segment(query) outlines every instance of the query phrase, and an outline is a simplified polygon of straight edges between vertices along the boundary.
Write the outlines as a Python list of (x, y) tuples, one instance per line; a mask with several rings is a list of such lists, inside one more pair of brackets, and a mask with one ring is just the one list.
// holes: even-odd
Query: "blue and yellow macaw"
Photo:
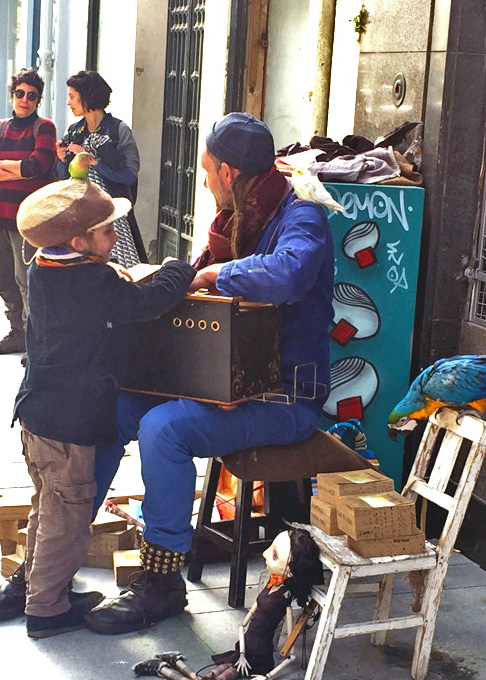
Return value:
[(448, 406), (463, 411), (474, 411), (483, 418), (486, 412), (486, 355), (459, 355), (450, 358), (440, 359), (423, 371), (413, 382), (404, 398), (397, 404), (388, 417), (388, 433), (394, 440), (399, 432), (405, 435), (416, 427), (418, 421), (427, 418), (439, 407)]

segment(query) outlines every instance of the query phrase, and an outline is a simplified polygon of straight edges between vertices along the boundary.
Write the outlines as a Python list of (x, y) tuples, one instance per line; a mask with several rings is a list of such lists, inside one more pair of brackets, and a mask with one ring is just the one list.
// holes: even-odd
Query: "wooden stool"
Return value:
[[(282, 482), (297, 481), (301, 518), (308, 517), (311, 488), (310, 478), (321, 472), (335, 472), (371, 468), (370, 463), (327, 432), (317, 430), (306, 441), (293, 445), (258, 447), (235, 452), (218, 459), (210, 459), (205, 479), (188, 571), (188, 581), (200, 582), (208, 545), (214, 544), (231, 552), (231, 565), (228, 604), (233, 607), (244, 606), (248, 556), (251, 551), (263, 551), (272, 541), (280, 530), (286, 506)], [(234, 520), (211, 521), (220, 472), (222, 464), (238, 479)], [(265, 516), (251, 517), (253, 483), (256, 479), (265, 482)], [(265, 539), (250, 540), (250, 525), (264, 526), (265, 530)]]

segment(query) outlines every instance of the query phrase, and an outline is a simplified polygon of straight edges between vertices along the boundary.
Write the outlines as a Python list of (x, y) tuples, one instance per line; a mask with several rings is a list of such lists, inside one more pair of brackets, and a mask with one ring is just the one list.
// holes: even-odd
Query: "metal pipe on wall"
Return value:
[(42, 105), (43, 116), (51, 119), (53, 108), (53, 94), (52, 90), (53, 80), (54, 48), (54, 0), (44, 0), (41, 4), (40, 27), (40, 40), (38, 54), (39, 59), (38, 64), (38, 70), (40, 75), (44, 81), (44, 91)]
[(313, 99), (313, 134), (321, 136), (326, 136), (327, 130), (331, 71), (335, 22), (336, 4), (337, 0), (321, 0), (317, 36), (316, 67), (315, 85)]

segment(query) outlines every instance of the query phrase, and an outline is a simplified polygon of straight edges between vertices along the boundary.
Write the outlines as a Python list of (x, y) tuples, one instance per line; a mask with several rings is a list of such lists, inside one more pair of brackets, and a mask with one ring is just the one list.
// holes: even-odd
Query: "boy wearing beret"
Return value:
[(173, 259), (167, 260), (149, 283), (136, 284), (122, 278), (106, 263), (117, 236), (113, 228), (114, 220), (127, 213), (131, 206), (127, 199), (111, 197), (89, 181), (72, 179), (47, 185), (29, 196), (20, 205), (17, 222), (21, 235), (38, 250), (28, 272), (30, 311), (26, 334), (28, 361), (25, 375), (16, 399), (14, 417), (20, 419), (25, 458), (35, 489), (29, 518), (26, 560), (27, 598), (26, 602), (27, 632), (30, 637), (43, 638), (83, 627), (85, 614), (104, 598), (100, 593), (77, 593), (70, 591), (68, 585), (86, 557), (91, 539), (90, 524), (96, 485), (94, 473), (94, 446), (116, 441), (117, 431), (115, 409), (118, 393), (117, 379), (123, 338), (129, 335), (129, 323), (154, 319), (169, 311), (185, 296), (195, 272), (189, 264)]

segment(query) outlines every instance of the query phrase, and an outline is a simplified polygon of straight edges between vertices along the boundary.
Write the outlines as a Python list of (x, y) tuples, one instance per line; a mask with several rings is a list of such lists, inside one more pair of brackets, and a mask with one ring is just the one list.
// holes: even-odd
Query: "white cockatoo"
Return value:
[(291, 184), (298, 198), (323, 205), (334, 212), (345, 210), (331, 195), (324, 186), (317, 176), (312, 175), (308, 169), (303, 167), (298, 167), (293, 170), (291, 177)]

